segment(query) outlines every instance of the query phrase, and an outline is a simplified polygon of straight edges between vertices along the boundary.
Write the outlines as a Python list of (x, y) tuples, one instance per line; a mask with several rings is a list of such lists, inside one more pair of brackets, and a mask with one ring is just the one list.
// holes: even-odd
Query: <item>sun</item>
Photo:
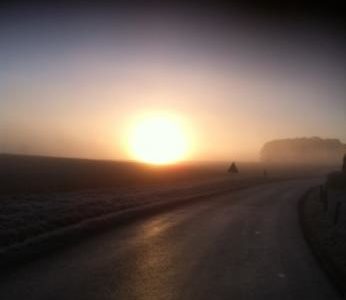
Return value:
[(137, 160), (148, 163), (155, 164), (167, 164), (174, 163), (184, 158), (187, 151), (187, 140), (185, 136), (184, 131), (179, 121), (171, 116), (163, 115), (155, 115), (146, 117), (138, 121), (134, 127), (132, 132), (130, 135), (130, 145), (131, 151)]

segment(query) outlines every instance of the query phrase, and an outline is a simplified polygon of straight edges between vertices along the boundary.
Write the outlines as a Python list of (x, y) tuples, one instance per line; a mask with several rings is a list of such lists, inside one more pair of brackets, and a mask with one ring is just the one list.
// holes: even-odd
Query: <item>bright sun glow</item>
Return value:
[(158, 116), (150, 116), (139, 121), (136, 125), (130, 137), (131, 150), (136, 158), (137, 159), (144, 162), (156, 164), (167, 164), (176, 162), (182, 159), (186, 155), (187, 147), (187, 141), (179, 122), (175, 119), (169, 116), (163, 115)]

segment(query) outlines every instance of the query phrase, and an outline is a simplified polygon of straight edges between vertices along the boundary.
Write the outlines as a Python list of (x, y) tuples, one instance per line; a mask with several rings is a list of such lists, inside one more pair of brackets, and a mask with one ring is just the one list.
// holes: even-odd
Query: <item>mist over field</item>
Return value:
[(238, 161), (231, 154), (228, 161), (195, 161), (183, 162), (165, 166), (158, 166), (131, 161), (93, 160), (70, 158), (0, 154), (0, 193), (47, 192), (51, 192), (127, 186), (134, 187), (153, 184), (155, 185), (166, 184), (166, 185), (185, 182), (192, 182), (200, 180), (212, 180), (231, 176), (226, 173), (231, 162), (236, 163), (240, 172), (238, 177), (244, 178), (251, 177), (262, 177), (265, 170), (272, 177), (314, 176), (325, 175), (328, 171), (339, 170), (346, 150), (346, 145), (335, 139), (323, 139), (314, 137), (312, 138), (304, 138), (277, 140), (269, 141), (262, 146), (260, 153), (261, 160), (257, 162)]
[[(23, 6), (5, 5), (2, 11), (0, 37), (3, 42), (0, 51), (0, 152), (9, 153), (116, 160), (139, 160), (132, 148), (133, 131), (141, 125), (141, 120), (154, 115), (168, 115), (179, 121), (180, 130), (187, 142), (186, 151), (180, 161), (227, 161), (231, 159), (258, 162), (260, 149), (265, 142), (276, 139), (318, 136), (346, 141), (345, 128), (346, 105), (344, 84), (345, 72), (344, 54), (346, 50), (339, 10), (335, 9), (336, 17), (325, 16), (325, 10), (309, 6), (296, 16), (295, 6), (291, 2), (276, 8), (277, 15), (260, 10), (256, 13), (258, 6), (229, 4), (219, 6), (216, 2), (208, 10), (202, 5), (153, 3), (145, 6), (131, 2), (106, 6), (102, 4), (69, 9), (63, 5)], [(291, 8), (285, 11), (286, 5)]]

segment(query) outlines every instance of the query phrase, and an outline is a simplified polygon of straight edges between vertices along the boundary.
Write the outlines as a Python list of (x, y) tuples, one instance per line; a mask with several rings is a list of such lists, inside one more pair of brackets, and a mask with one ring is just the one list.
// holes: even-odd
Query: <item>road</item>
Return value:
[(307, 180), (267, 184), (227, 194), (145, 218), (122, 227), (102, 234), (28, 264), (0, 279), (0, 300), (15, 299), (38, 300), (71, 299), (135, 299), (146, 300), (197, 299), (340, 299), (311, 254), (303, 238), (299, 227), (297, 211), (297, 202), (307, 187), (316, 182)]

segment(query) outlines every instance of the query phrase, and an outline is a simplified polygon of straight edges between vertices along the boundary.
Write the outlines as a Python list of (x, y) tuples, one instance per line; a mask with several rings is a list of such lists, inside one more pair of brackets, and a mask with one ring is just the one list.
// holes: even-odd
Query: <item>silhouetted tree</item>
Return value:
[(239, 173), (239, 171), (235, 163), (236, 162), (232, 162), (232, 163), (228, 170), (229, 173)]
[(286, 139), (274, 140), (265, 143), (261, 150), (261, 159), (263, 162), (278, 163), (285, 163), (322, 164), (340, 165), (340, 158), (345, 154), (346, 148), (346, 144), (341, 143), (341, 141), (337, 139), (323, 139), (316, 137), (304, 138)]

